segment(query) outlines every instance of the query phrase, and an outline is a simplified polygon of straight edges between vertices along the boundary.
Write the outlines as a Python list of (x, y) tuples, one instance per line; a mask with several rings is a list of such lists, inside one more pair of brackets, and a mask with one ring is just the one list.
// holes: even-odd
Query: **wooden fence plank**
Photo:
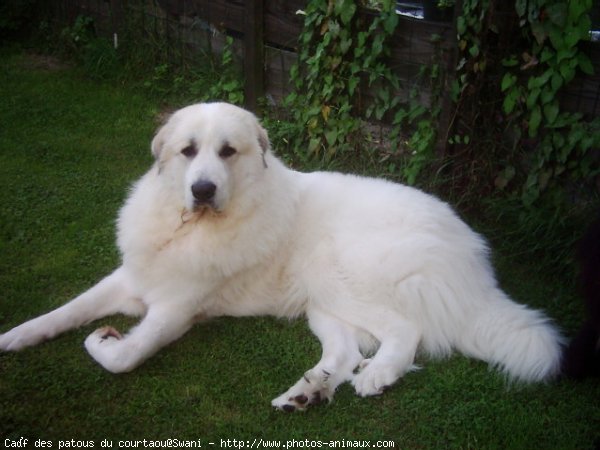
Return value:
[(264, 5), (263, 0), (246, 0), (246, 14), (244, 40), (244, 44), (245, 52), (244, 56), (245, 88), (245, 106), (252, 111), (257, 111), (258, 99), (264, 96)]

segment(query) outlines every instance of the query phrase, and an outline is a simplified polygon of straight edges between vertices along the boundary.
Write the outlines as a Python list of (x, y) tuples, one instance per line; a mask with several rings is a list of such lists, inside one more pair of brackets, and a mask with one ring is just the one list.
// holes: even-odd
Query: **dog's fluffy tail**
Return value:
[(492, 366), (507, 374), (511, 380), (527, 382), (533, 382), (551, 379), (559, 374), (563, 344), (563, 340), (555, 326), (540, 312), (515, 303), (511, 300), (500, 289), (493, 289), (492, 299), (481, 309), (477, 312), (464, 331), (463, 338), (458, 344), (459, 349), (466, 354), (488, 362)]

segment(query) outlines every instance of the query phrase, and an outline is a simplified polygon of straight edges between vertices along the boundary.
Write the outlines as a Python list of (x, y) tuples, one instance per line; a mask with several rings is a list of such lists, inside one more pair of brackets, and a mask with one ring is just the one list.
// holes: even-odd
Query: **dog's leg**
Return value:
[(194, 314), (177, 304), (166, 303), (168, 304), (155, 304), (151, 306), (143, 320), (124, 337), (112, 327), (103, 327), (90, 334), (85, 341), (85, 346), (90, 355), (101, 365), (110, 372), (116, 373), (129, 372), (153, 355), (161, 348), (176, 340), (188, 331), (194, 323)]
[(50, 339), (65, 331), (81, 326), (101, 317), (117, 313), (123, 313), (131, 315), (142, 315), (145, 311), (145, 307), (142, 302), (134, 297), (130, 289), (126, 274), (123, 268), (119, 268), (90, 289), (63, 306), (46, 314), (24, 323), (1, 335), (0, 336), (0, 350), (9, 351), (14, 351), (37, 344), (45, 340)]
[(380, 346), (374, 357), (363, 361), (361, 365), (362, 370), (354, 378), (352, 382), (358, 395), (363, 396), (379, 395), (407, 372), (416, 368), (413, 364), (416, 351), (421, 335), (417, 326), (392, 310), (387, 310), (376, 308), (372, 308), (360, 315), (360, 321), (362, 326), (380, 341)]
[(323, 312), (312, 310), (308, 312), (309, 325), (322, 344), (323, 351), (321, 360), (315, 367), (305, 373), (302, 378), (286, 392), (272, 401), (272, 406), (285, 411), (304, 410), (310, 405), (326, 400), (331, 401), (336, 388), (340, 384), (351, 379), (353, 375), (353, 371), (363, 358), (359, 350), (356, 332), (350, 325), (346, 324), (333, 316)]

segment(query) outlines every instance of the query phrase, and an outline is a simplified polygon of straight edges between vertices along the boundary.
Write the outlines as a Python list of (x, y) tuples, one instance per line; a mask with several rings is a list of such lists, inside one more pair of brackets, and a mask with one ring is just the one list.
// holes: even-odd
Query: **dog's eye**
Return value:
[(237, 151), (236, 149), (228, 145), (226, 145), (222, 147), (222, 148), (219, 152), (219, 156), (224, 159), (226, 159), (234, 155)]
[(189, 145), (181, 150), (181, 154), (182, 154), (188, 158), (193, 158), (197, 153), (197, 149), (195, 145)]

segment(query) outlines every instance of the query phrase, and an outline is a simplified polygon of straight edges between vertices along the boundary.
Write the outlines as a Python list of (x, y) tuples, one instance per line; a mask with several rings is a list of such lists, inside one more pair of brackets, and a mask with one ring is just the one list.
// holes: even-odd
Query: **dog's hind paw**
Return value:
[(283, 394), (272, 401), (272, 406), (280, 410), (287, 412), (302, 411), (306, 410), (309, 406), (319, 404), (325, 401), (330, 402), (333, 398), (334, 390), (329, 386), (328, 381), (330, 373), (324, 370), (314, 371), (316, 370), (310, 370), (293, 386)]
[(365, 359), (359, 366), (359, 371), (354, 377), (352, 382), (357, 394), (362, 397), (382, 395), (387, 390), (402, 376), (408, 372), (412, 371), (419, 370), (419, 366), (411, 365), (408, 367), (403, 367), (392, 364), (387, 364), (379, 362), (375, 360)]
[(373, 363), (371, 359), (365, 359), (359, 366), (359, 373), (355, 375), (352, 383), (358, 395), (363, 397), (381, 395), (386, 390), (398, 379), (399, 375), (395, 367), (391, 365), (385, 365)]

